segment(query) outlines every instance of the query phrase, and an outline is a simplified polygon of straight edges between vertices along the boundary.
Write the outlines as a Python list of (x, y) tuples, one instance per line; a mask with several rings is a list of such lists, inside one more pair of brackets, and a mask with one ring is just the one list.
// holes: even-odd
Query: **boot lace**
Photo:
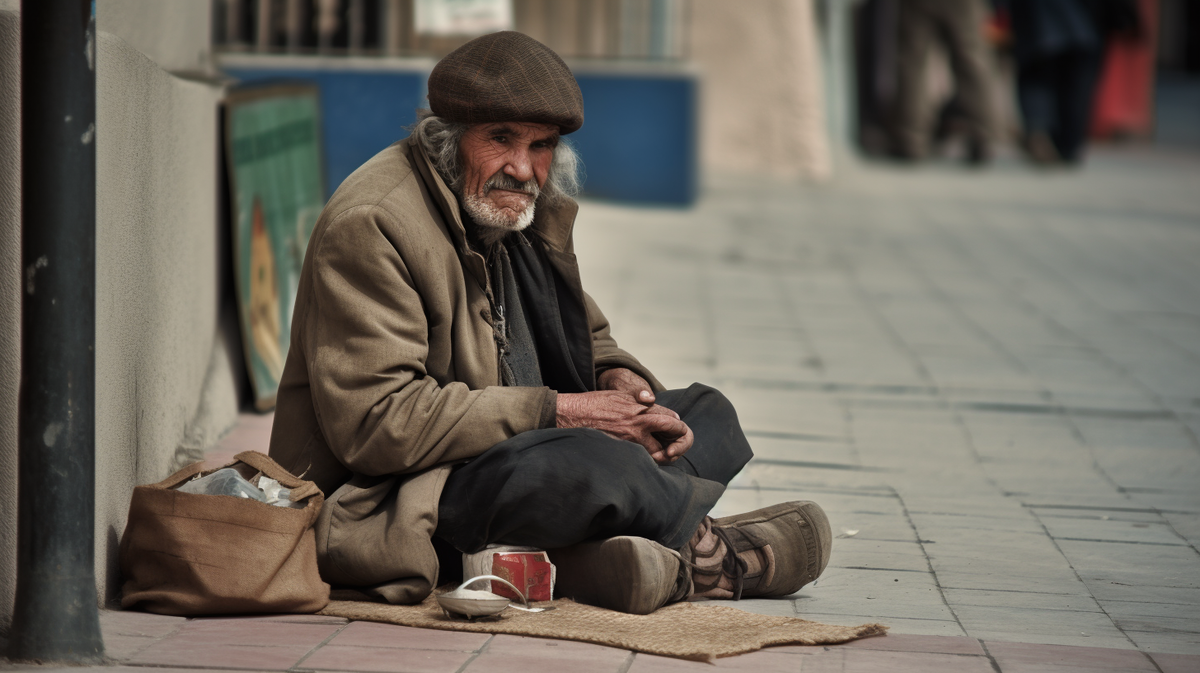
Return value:
[(725, 545), (725, 554), (722, 564), (722, 574), (730, 578), (733, 585), (733, 595), (732, 600), (741, 600), (744, 583), (744, 576), (748, 570), (748, 563), (741, 558), (726, 530), (714, 525), (711, 530)]

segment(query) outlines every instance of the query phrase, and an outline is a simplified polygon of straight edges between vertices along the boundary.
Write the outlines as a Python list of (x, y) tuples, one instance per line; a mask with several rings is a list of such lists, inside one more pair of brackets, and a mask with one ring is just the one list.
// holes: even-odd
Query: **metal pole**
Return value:
[(224, 0), (226, 8), (226, 30), (225, 47), (231, 47), (235, 46), (242, 47), (247, 41), (244, 33), (243, 20), (243, 11), (242, 0)]
[(826, 112), (834, 159), (852, 164), (856, 157), (857, 101), (855, 86), (855, 60), (853, 34), (853, 10), (860, 0), (824, 0), (825, 71), (826, 79)]
[(401, 53), (404, 41), (402, 34), (404, 23), (402, 12), (405, 9), (401, 0), (387, 0), (380, 5), (381, 15), (380, 23), (384, 28), (384, 35), (385, 53), (390, 56), (395, 56)]
[(826, 37), (827, 91), (827, 110), (831, 137), (839, 153), (847, 151), (851, 147), (852, 125), (850, 117), (853, 113), (853, 88), (852, 84), (853, 70), (853, 46), (850, 40), (850, 16), (853, 0), (826, 0)]
[(270, 52), (273, 29), (272, 20), (273, 16), (272, 5), (274, 0), (259, 0), (257, 22), (256, 39), (257, 51), (264, 53)]
[(94, 565), (95, 455), (94, 409), (95, 377), (95, 99), (95, 20), (92, 0), (24, 0), (21, 13), (22, 59), (22, 363), (19, 409), (18, 541), (17, 582), (10, 651), (12, 659), (93, 663), (103, 658), (104, 650), (99, 628)]
[(348, 52), (352, 54), (361, 53), (365, 47), (366, 25), (367, 18), (365, 0), (349, 0), (347, 13), (348, 35)]

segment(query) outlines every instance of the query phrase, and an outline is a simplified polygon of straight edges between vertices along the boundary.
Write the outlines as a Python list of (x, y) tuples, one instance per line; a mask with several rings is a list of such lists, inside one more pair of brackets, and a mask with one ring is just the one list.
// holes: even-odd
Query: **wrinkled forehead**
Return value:
[(469, 126), (467, 132), (477, 135), (505, 135), (530, 141), (556, 139), (560, 134), (559, 126), (543, 123), (519, 121), (504, 121), (473, 124)]

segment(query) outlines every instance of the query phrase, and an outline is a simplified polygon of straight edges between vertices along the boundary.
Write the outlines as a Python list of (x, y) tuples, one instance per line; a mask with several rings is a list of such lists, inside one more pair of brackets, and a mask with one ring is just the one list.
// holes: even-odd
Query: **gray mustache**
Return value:
[(503, 172), (499, 171), (486, 181), (483, 187), (483, 193), (486, 194), (493, 189), (501, 189), (525, 192), (535, 199), (539, 196), (540, 190), (535, 180), (531, 180), (522, 182)]

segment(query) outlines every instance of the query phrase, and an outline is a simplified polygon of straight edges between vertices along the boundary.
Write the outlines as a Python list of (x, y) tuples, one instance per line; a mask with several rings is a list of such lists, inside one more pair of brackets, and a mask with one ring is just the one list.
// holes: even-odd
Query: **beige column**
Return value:
[(702, 72), (700, 105), (702, 166), (709, 172), (757, 173), (783, 177), (825, 178), (831, 171), (829, 141), (824, 117), (819, 45), (812, 0), (691, 0), (687, 30), (687, 53)]

